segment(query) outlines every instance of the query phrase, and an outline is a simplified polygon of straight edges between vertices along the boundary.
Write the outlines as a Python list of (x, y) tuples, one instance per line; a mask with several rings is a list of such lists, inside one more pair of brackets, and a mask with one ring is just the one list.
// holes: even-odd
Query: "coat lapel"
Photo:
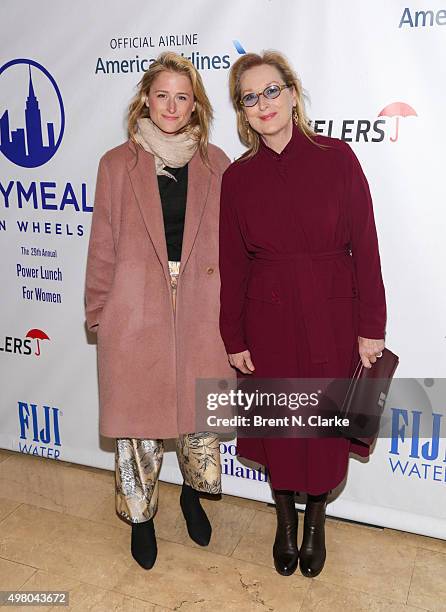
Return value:
[(133, 153), (127, 163), (128, 171), (137, 202), (139, 206), (149, 238), (152, 242), (158, 258), (167, 276), (168, 276), (168, 259), (161, 202), (159, 192), (158, 183), (153, 156), (139, 147), (136, 155), (136, 147), (131, 141), (129, 147)]
[(209, 168), (204, 164), (198, 151), (197, 151), (189, 163), (188, 174), (188, 185), (185, 223), (182, 248), (180, 272), (180, 277), (189, 258), (198, 232), (202, 217), (206, 204), (210, 188), (212, 174)]
[[(131, 182), (144, 222), (149, 237), (152, 242), (160, 262), (167, 276), (169, 277), (167, 248), (166, 244), (162, 208), (153, 156), (139, 147), (136, 157), (136, 147), (131, 141), (129, 147), (132, 152), (127, 165)], [(198, 231), (209, 193), (212, 173), (208, 167), (204, 164), (198, 150), (189, 163), (186, 211), (183, 239), (180, 272), (180, 276), (190, 256)]]

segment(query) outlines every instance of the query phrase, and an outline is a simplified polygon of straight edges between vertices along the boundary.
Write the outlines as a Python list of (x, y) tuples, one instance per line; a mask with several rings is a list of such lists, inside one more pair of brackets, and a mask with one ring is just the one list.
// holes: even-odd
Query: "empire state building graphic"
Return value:
[[(26, 99), (24, 113), (26, 126), (11, 130), (8, 110), (6, 109), (0, 119), (0, 149), (8, 159), (18, 165), (29, 168), (41, 166), (53, 156), (58, 147), (55, 142), (54, 123), (48, 123), (43, 127), (40, 107), (34, 88), (31, 69), (31, 64), (28, 64), (29, 81), (28, 86), (28, 95)], [(44, 137), (43, 130), (45, 130), (46, 139)], [(48, 144), (43, 144), (45, 139)]]

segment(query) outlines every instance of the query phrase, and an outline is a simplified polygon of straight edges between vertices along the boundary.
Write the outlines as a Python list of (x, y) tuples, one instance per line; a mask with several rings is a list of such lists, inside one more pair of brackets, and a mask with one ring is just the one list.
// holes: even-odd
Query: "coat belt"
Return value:
[(350, 248), (345, 247), (336, 250), (312, 253), (273, 253), (269, 252), (255, 253), (252, 264), (268, 265), (287, 264), (293, 267), (293, 275), (296, 281), (294, 287), (298, 290), (309, 348), (312, 363), (318, 364), (327, 363), (329, 359), (328, 348), (333, 337), (333, 331), (328, 311), (326, 297), (321, 292), (317, 282), (313, 264), (314, 261), (334, 260), (351, 255)]

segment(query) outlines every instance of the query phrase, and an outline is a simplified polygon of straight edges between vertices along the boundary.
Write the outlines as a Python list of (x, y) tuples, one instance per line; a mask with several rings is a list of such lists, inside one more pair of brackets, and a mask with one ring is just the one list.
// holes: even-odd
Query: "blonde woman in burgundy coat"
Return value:
[(88, 254), (86, 280), (86, 316), (89, 330), (97, 331), (101, 435), (116, 439), (116, 507), (118, 514), (132, 525), (131, 551), (136, 561), (148, 570), (156, 561), (157, 549), (153, 519), (158, 504), (158, 479), (162, 460), (164, 439), (175, 438), (179, 464), (184, 480), (180, 502), (190, 537), (200, 545), (207, 545), (211, 536), (211, 526), (199, 500), (199, 492), (221, 493), (219, 442), (216, 433), (195, 432), (195, 381), (199, 378), (234, 378), (219, 331), (219, 304), (218, 231), (221, 176), (230, 162), (222, 150), (208, 143), (212, 109), (199, 74), (190, 61), (174, 53), (165, 53), (158, 58), (144, 75), (129, 109), (128, 124), (129, 140), (105, 154), (100, 161)]

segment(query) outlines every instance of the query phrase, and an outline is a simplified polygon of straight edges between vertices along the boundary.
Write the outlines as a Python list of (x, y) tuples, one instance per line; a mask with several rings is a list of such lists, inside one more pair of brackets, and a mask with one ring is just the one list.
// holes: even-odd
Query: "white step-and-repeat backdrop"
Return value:
[[(52, 1), (3, 0), (0, 9), (1, 35), (0, 82), (0, 241), (1, 317), (0, 330), (1, 385), (0, 446), (26, 453), (113, 469), (112, 447), (98, 436), (96, 345), (86, 334), (83, 309), (84, 276), (98, 159), (105, 151), (125, 140), (125, 111), (144, 70), (159, 53), (167, 49), (186, 54), (200, 70), (216, 113), (212, 140), (234, 158), (241, 153), (227, 87), (229, 67), (244, 52), (274, 48), (286, 53), (299, 73), (309, 97), (308, 110), (317, 130), (350, 142), (367, 173), (374, 200), (389, 311), (387, 345), (401, 357), (399, 376), (416, 377), (429, 386), (446, 373), (445, 326), (445, 140), (446, 64), (445, 60), (446, 4), (399, 0), (320, 0), (227, 0), (220, 2), (202, 0), (158, 2), (144, 0)], [(416, 391), (399, 404), (403, 417), (391, 438), (380, 439), (368, 463), (351, 458), (348, 480), (342, 493), (328, 508), (333, 515), (446, 538), (446, 418), (429, 439), (417, 440), (404, 435), (404, 424), (410, 424), (417, 412)], [(247, 468), (236, 460), (234, 440), (221, 443), (224, 492), (269, 501), (271, 497), (264, 471)], [(178, 482), (180, 478), (173, 452), (166, 455), (162, 478)]]

